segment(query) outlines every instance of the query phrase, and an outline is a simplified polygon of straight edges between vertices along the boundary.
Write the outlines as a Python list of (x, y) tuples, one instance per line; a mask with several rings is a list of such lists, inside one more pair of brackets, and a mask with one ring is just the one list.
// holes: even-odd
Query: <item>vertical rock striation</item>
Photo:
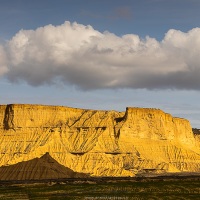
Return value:
[(47, 152), (61, 164), (77, 172), (89, 173), (94, 176), (133, 176), (138, 173), (145, 172), (154, 172), (158, 173), (167, 172), (180, 172), (185, 171), (196, 172), (200, 172), (200, 151), (198, 139), (194, 137), (189, 121), (171, 116), (158, 109), (132, 108), (127, 108), (126, 112), (106, 111), (88, 110), (57, 106), (27, 105), (17, 105), (13, 104), (0, 106), (0, 166), (13, 164), (42, 156)]

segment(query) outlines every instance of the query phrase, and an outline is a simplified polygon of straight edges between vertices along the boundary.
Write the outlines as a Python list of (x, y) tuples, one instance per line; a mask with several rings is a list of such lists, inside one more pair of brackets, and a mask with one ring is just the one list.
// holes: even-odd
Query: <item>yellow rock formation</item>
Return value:
[(158, 109), (132, 108), (127, 108), (126, 112), (106, 111), (88, 110), (57, 106), (27, 105), (17, 105), (13, 104), (0, 106), (0, 166), (14, 164), (22, 161), (26, 161), (43, 155), (47, 152), (61, 164), (77, 172), (89, 173), (93, 176), (135, 176), (135, 174), (143, 172), (154, 172), (158, 173), (167, 172), (180, 172), (184, 171), (195, 172), (200, 172), (200, 157), (199, 138), (194, 136), (189, 121), (171, 116)]

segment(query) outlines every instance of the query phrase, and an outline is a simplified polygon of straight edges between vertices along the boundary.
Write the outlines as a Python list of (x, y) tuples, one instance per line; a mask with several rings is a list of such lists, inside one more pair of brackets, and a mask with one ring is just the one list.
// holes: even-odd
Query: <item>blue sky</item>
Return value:
[(173, 115), (189, 119), (193, 127), (200, 127), (200, 108), (199, 104), (200, 96), (199, 92), (200, 86), (199, 76), (200, 72), (199, 62), (200, 42), (200, 16), (199, 12), (200, 6), (200, 1), (196, 0), (120, 0), (56, 0), (33, 0), (0, 0), (0, 89), (1, 93), (0, 104), (23, 103), (60, 105), (84, 108), (117, 110), (122, 111), (128, 106), (137, 107), (150, 107), (159, 108)]

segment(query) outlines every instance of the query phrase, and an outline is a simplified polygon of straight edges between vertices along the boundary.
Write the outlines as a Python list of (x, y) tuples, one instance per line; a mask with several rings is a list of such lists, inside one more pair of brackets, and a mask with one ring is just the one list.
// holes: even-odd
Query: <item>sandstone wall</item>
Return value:
[(5, 128), (3, 127), (4, 125), (4, 117), (5, 115), (6, 105), (0, 105), (0, 130), (3, 131), (1, 129)]
[(195, 139), (189, 122), (184, 119), (174, 118), (169, 114), (157, 109), (131, 108), (127, 108), (126, 112), (88, 110), (56, 106), (26, 105), (9, 105), (5, 106), (0, 106), (0, 165), (7, 165), (32, 159), (41, 156), (47, 152), (60, 163), (70, 168), (75, 171), (89, 173), (94, 176), (133, 176), (138, 173), (146, 171), (161, 172), (168, 172), (189, 171), (200, 172), (199, 165), (200, 157), (199, 144)]

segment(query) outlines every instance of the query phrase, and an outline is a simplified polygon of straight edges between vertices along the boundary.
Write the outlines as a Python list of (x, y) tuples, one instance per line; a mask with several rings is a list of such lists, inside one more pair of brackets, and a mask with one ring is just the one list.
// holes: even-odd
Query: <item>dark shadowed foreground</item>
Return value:
[(46, 199), (52, 200), (57, 199), (68, 200), (75, 199), (73, 200), (79, 199), (90, 200), (95, 199), (108, 200), (127, 200), (131, 199), (133, 200), (164, 199), (168, 200), (169, 199), (185, 199), (183, 200), (199, 199), (200, 193), (200, 177), (192, 177), (184, 177), (178, 178), (172, 177), (146, 178), (132, 179), (128, 180), (124, 179), (118, 180), (114, 178), (109, 180), (98, 178), (98, 181), (88, 179), (83, 181), (79, 180), (79, 179), (71, 181), (55, 182), (51, 181), (46, 183), (27, 184), (0, 185), (0, 199), (4, 200), (7, 199), (35, 199), (39, 200)]

